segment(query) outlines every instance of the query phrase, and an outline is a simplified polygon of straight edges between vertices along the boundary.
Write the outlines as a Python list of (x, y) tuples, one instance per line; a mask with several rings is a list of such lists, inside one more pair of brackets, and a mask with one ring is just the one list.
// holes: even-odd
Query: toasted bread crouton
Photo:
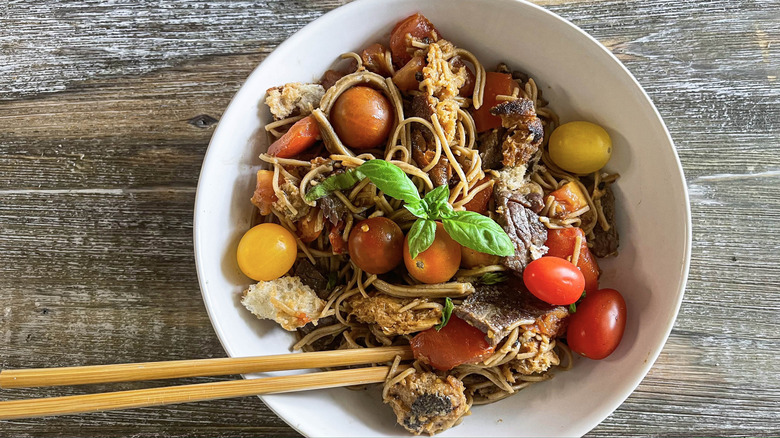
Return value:
[(310, 287), (303, 284), (298, 276), (286, 276), (270, 281), (261, 281), (249, 287), (244, 293), (241, 302), (247, 309), (260, 319), (271, 319), (277, 322), (286, 330), (291, 331), (317, 319), (325, 304)]
[(325, 92), (324, 87), (318, 84), (306, 84), (305, 83), (289, 83), (282, 86), (268, 89), (265, 102), (269, 107), (272, 114), (277, 120), (286, 118), (292, 115), (308, 115), (315, 109), (319, 107), (320, 102)]

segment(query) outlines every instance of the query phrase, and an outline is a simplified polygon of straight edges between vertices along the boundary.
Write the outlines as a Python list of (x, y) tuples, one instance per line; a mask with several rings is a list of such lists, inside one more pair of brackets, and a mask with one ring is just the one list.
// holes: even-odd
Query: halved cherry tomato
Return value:
[(496, 98), (497, 95), (511, 95), (515, 89), (519, 87), (510, 74), (493, 72), (487, 72), (486, 77), (483, 102), (481, 108), (472, 111), (472, 115), (474, 119), (477, 132), (482, 132), (502, 126), (500, 116), (495, 116), (490, 113), (490, 109), (500, 103)]
[(581, 242), (580, 253), (577, 266), (584, 276), (585, 282), (585, 291), (590, 292), (598, 289), (598, 282), (600, 271), (596, 259), (589, 250), (583, 230), (579, 228), (571, 227), (573, 228), (555, 229), (548, 230), (547, 239), (545, 243), (548, 248), (548, 256), (558, 257), (569, 260), (573, 255), (577, 236), (581, 236)]
[(324, 226), (321, 222), (318, 229), (317, 219), (320, 209), (315, 207), (310, 209), (308, 214), (297, 222), (296, 223), (297, 233), (302, 242), (309, 243), (317, 239), (320, 235)]
[(395, 268), (403, 259), (403, 249), (404, 235), (399, 226), (393, 221), (384, 217), (375, 217), (361, 221), (352, 228), (348, 240), (349, 252), (351, 260), (364, 271), (373, 274), (383, 274)]
[(257, 173), (257, 179), (256, 188), (251, 201), (259, 210), (261, 215), (267, 215), (271, 213), (272, 204), (278, 200), (273, 189), (273, 176), (274, 172), (269, 170), (259, 170)]
[(444, 228), (442, 224), (437, 222), (434, 240), (430, 247), (412, 259), (409, 249), (408, 236), (404, 239), (403, 256), (405, 265), (411, 276), (421, 282), (429, 284), (446, 282), (454, 276), (458, 269), (461, 261), (461, 245), (451, 238)]
[(369, 149), (381, 145), (389, 135), (395, 117), (392, 106), (388, 98), (380, 92), (367, 86), (354, 86), (340, 95), (335, 102), (330, 113), (330, 120), (336, 133), (346, 146), (356, 149)]
[(396, 71), (396, 72), (392, 79), (396, 86), (402, 91), (418, 90), (419, 82), (417, 79), (417, 73), (421, 73), (425, 64), (425, 59), (421, 56), (415, 56), (400, 69)]
[(405, 35), (409, 34), (413, 37), (419, 39), (429, 38), (436, 41), (440, 36), (438, 32), (430, 21), (419, 12), (400, 21), (396, 24), (391, 32), (390, 39), (390, 48), (392, 55), (394, 65), (398, 68), (405, 65), (412, 57), (407, 51), (410, 46)]
[(523, 272), (523, 280), (525, 285), (532, 294), (543, 301), (553, 305), (568, 305), (576, 302), (580, 297), (584, 289), (585, 283), (583, 275), (575, 265), (565, 259), (554, 257), (543, 257), (529, 263)]
[(274, 156), (282, 158), (291, 158), (301, 153), (314, 144), (320, 137), (320, 131), (319, 126), (316, 121), (312, 116), (307, 116), (298, 121), (290, 127), (290, 129), (272, 144), (268, 150), (268, 154)]
[[(463, 206), (467, 211), (471, 211), (483, 214), (487, 212), (489, 202), (493, 194), (493, 186), (490, 187), (479, 192), (468, 202)], [(492, 176), (486, 176), (474, 186), (477, 187), (490, 181)]]
[(456, 316), (452, 315), (448, 323), (438, 332), (434, 327), (419, 333), (410, 342), (414, 358), (430, 365), (439, 370), (448, 370), (465, 363), (476, 363), (492, 354), (494, 350), (486, 341), (484, 333)]
[(557, 208), (551, 212), (552, 217), (562, 219), (571, 213), (587, 206), (587, 202), (585, 196), (579, 186), (574, 182), (569, 182), (551, 193), (547, 196), (553, 196), (558, 204)]
[(386, 48), (381, 43), (374, 43), (361, 52), (361, 57), (364, 67), (370, 71), (385, 77), (389, 77), (390, 75), (385, 59)]
[(345, 227), (345, 223), (341, 220), (336, 226), (330, 225), (329, 240), (331, 244), (332, 250), (334, 254), (342, 254), (346, 252), (348, 248), (347, 244), (342, 237), (342, 233)]
[(621, 294), (613, 289), (602, 289), (592, 292), (588, 292), (585, 297), (577, 306), (577, 311), (570, 316), (567, 331), (567, 343), (572, 350), (586, 357), (599, 360), (609, 356), (618, 346), (623, 336), (627, 318), (627, 311), (625, 302)]
[(240, 270), (247, 276), (257, 281), (269, 281), (278, 278), (286, 273), (292, 266), (297, 256), (297, 247), (295, 239), (290, 231), (279, 225), (271, 223), (263, 223), (252, 228), (246, 232), (239, 242), (237, 250), (237, 260)]

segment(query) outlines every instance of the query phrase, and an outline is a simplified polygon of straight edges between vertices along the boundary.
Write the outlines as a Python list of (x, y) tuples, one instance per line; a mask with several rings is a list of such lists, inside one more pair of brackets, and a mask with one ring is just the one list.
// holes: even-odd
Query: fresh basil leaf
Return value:
[(449, 236), (462, 245), (480, 252), (502, 256), (510, 256), (514, 254), (514, 245), (504, 230), (494, 221), (488, 217), (475, 212), (465, 211), (457, 211), (452, 217), (441, 220)]
[(428, 213), (428, 217), (435, 220), (439, 220), (447, 217), (451, 217), (454, 211), (448, 202), (450, 192), (448, 186), (442, 185), (427, 193), (423, 199), (425, 205)]
[(483, 275), (479, 278), (478, 282), (485, 285), (490, 285), (499, 283), (503, 282), (507, 280), (507, 276), (502, 273), (498, 272), (488, 272)]
[(410, 203), (406, 203), (404, 206), (407, 210), (415, 216), (419, 218), (426, 219), (428, 218), (428, 212), (426, 206), (423, 202), (417, 201)]
[(434, 241), (436, 229), (436, 224), (434, 221), (425, 219), (419, 219), (415, 221), (408, 234), (407, 237), (409, 244), (409, 251), (412, 258), (413, 259), (422, 252), (429, 248)]
[(573, 303), (569, 305), (569, 311), (572, 313), (576, 313), (577, 309), (576, 308), (576, 303)]
[(405, 172), (395, 165), (380, 159), (374, 159), (365, 162), (356, 169), (370, 179), (373, 184), (380, 190), (390, 197), (402, 200), (408, 203), (412, 203), (421, 199), (417, 189)]
[(336, 191), (348, 189), (352, 187), (367, 176), (355, 169), (351, 169), (342, 173), (330, 176), (309, 190), (305, 195), (304, 200), (311, 202), (326, 196)]
[(445, 303), (442, 313), (442, 319), (440, 323), (433, 327), (438, 331), (445, 327), (449, 321), (451, 317), (454, 306), (451, 299), (447, 296)]

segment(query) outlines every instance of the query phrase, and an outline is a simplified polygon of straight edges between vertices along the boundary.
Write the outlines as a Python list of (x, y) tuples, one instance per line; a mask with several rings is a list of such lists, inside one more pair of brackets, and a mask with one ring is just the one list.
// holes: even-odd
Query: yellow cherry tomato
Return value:
[(582, 175), (588, 174), (599, 170), (610, 160), (612, 149), (612, 143), (608, 133), (599, 125), (583, 121), (577, 121), (562, 124), (554, 130), (549, 141), (548, 148), (551, 160), (562, 169), (575, 174)]
[(239, 267), (245, 275), (257, 281), (269, 281), (281, 277), (292, 267), (297, 255), (296, 241), (292, 233), (279, 225), (271, 223), (266, 223), (255, 226), (246, 232), (239, 243), (237, 251), (237, 259)]

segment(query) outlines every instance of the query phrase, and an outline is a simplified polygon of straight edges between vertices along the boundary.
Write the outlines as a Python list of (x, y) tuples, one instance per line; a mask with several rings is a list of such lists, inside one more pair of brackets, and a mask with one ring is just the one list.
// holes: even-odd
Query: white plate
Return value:
[[(251, 282), (238, 270), (235, 259), (236, 244), (251, 222), (254, 174), (260, 163), (257, 157), (267, 146), (263, 126), (271, 117), (263, 102), (265, 89), (292, 81), (316, 81), (342, 52), (361, 49), (374, 41), (386, 42), (391, 28), (398, 20), (418, 11), (428, 17), (446, 38), (476, 54), (489, 70), (500, 60), (533, 76), (562, 121), (583, 119), (599, 123), (608, 130), (614, 142), (614, 154), (607, 168), (622, 175), (616, 187), (618, 228), (621, 234), (620, 257), (602, 262), (602, 286), (620, 289), (628, 304), (628, 322), (623, 341), (617, 351), (604, 361), (578, 360), (572, 371), (560, 373), (551, 381), (535, 385), (504, 401), (474, 408), (473, 415), (441, 436), (572, 436), (585, 434), (618, 407), (642, 380), (660, 352), (671, 329), (681, 303), (689, 266), (691, 233), (689, 205), (683, 173), (671, 139), (656, 109), (635, 79), (610, 52), (578, 28), (550, 12), (529, 3), (507, 0), (441, 0), (421, 2), (413, 0), (360, 0), (337, 9), (304, 27), (281, 45), (251, 74), (223, 115), (206, 154), (197, 191), (194, 222), (195, 255), (201, 289), (212, 323), (227, 353), (232, 357), (287, 353), (294, 337), (268, 321), (258, 321), (239, 304), (239, 294)], [(311, 436), (372, 436), (405, 435), (389, 407), (382, 405), (378, 390), (355, 392), (343, 388), (263, 397), (267, 405), (299, 432)]]

